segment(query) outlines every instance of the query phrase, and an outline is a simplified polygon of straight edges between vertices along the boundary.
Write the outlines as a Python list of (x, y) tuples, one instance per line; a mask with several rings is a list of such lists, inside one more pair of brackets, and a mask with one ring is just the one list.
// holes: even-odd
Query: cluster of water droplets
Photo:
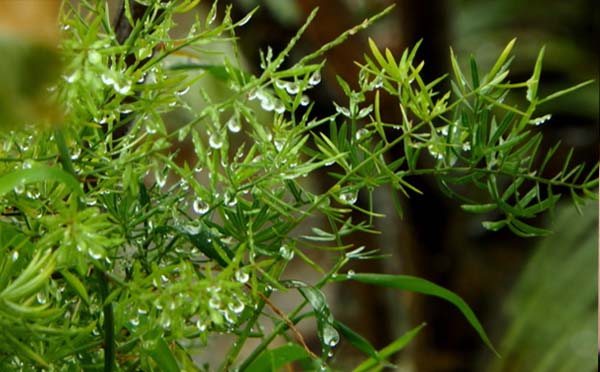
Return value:
[(535, 118), (529, 121), (529, 123), (535, 125), (535, 126), (539, 126), (551, 119), (552, 115), (551, 114), (547, 114), (540, 117)]

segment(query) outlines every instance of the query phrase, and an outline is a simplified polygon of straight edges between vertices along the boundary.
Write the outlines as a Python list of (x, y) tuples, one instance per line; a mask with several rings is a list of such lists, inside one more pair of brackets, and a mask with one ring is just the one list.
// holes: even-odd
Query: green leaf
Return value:
[(467, 303), (454, 293), (427, 280), (413, 276), (363, 273), (358, 274), (346, 275), (339, 275), (335, 277), (334, 281), (352, 280), (368, 284), (411, 291), (433, 296), (441, 298), (455, 305), (463, 314), (467, 320), (476, 331), (487, 346), (496, 354), (497, 353), (481, 324)]
[(267, 350), (260, 354), (245, 370), (256, 372), (265, 372), (278, 371), (283, 367), (292, 362), (304, 359), (310, 358), (310, 356), (305, 349), (295, 344), (289, 344), (282, 346), (275, 349)]
[(529, 102), (533, 102), (537, 97), (537, 95), (542, 66), (543, 56), (544, 58), (545, 47), (542, 47), (538, 55), (532, 76), (527, 82), (528, 87), (526, 97)]
[(79, 181), (70, 174), (59, 168), (38, 165), (28, 169), (17, 170), (0, 177), (0, 196), (3, 196), (14, 189), (16, 187), (32, 183), (44, 181), (54, 181), (62, 183), (69, 187), (80, 196), (84, 196)]
[(485, 78), (486, 82), (493, 80), (496, 75), (500, 70), (508, 58), (516, 41), (516, 38), (513, 38), (507, 45), (500, 55), (496, 62), (490, 71)]
[(299, 287), (298, 290), (314, 309), (317, 322), (318, 335), (324, 350), (327, 350), (336, 345), (339, 341), (339, 334), (334, 326), (334, 320), (328, 304), (324, 295), (318, 288), (307, 286)]
[(180, 372), (180, 370), (176, 360), (170, 349), (168, 343), (162, 337), (157, 340), (154, 348), (147, 350), (152, 359), (156, 362), (160, 370), (160, 371), (171, 372)]
[(89, 297), (86, 289), (82, 282), (74, 275), (67, 270), (62, 270), (60, 272), (67, 282), (79, 295), (83, 299), (86, 304), (90, 305)]
[(493, 203), (489, 203), (487, 204), (465, 204), (461, 205), (461, 208), (465, 211), (473, 213), (485, 213), (490, 212), (496, 209), (497, 205)]
[(379, 362), (383, 361), (373, 346), (366, 339), (346, 325), (336, 320), (334, 324), (346, 341), (347, 340), (351, 344), (361, 351), (368, 355)]
[(366, 360), (352, 371), (355, 372), (376, 371), (380, 369), (376, 367), (378, 363), (378, 359), (387, 359), (392, 355), (403, 349), (421, 330), (426, 324), (424, 323), (420, 325), (409, 331), (378, 352), (378, 357), (377, 359), (372, 357)]

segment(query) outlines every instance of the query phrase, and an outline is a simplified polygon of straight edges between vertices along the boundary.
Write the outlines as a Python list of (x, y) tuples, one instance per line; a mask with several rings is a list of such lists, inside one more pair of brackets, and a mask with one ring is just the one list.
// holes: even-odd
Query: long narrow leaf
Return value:
[(352, 280), (368, 284), (411, 291), (433, 296), (441, 298), (455, 305), (463, 314), (467, 320), (476, 331), (487, 346), (496, 354), (498, 354), (488, 337), (483, 327), (472, 310), (464, 300), (454, 293), (427, 280), (413, 276), (403, 275), (375, 274), (369, 273), (360, 273), (362, 274), (344, 275), (337, 275), (336, 281), (348, 280)]

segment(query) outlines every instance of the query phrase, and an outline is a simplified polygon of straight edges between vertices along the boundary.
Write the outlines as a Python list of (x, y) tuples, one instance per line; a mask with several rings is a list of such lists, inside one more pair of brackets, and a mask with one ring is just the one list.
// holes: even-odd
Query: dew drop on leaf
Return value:
[(279, 252), (280, 256), (284, 259), (288, 261), (292, 260), (294, 256), (294, 251), (284, 244), (280, 247)]
[(175, 95), (180, 96), (182, 96), (188, 93), (190, 89), (190, 86), (188, 86), (183, 89), (176, 92), (175, 91)]
[(42, 292), (38, 292), (36, 296), (36, 299), (39, 304), (46, 304), (47, 300), (46, 296)]
[(359, 141), (368, 136), (370, 132), (365, 128), (360, 128), (355, 134), (355, 138), (358, 142)]
[(273, 100), (268, 97), (265, 97), (265, 98), (261, 100), (261, 106), (264, 110), (269, 112), (274, 110), (275, 106)]
[(209, 140), (209, 146), (214, 149), (220, 149), (223, 145), (223, 140), (222, 136), (218, 133), (214, 133), (210, 135)]
[(337, 330), (333, 327), (329, 325), (328, 325), (324, 327), (323, 332), (323, 340), (326, 345), (330, 347), (334, 347), (335, 346), (339, 343), (340, 337), (340, 336)]
[(198, 197), (197, 199), (195, 199), (192, 205), (194, 212), (200, 215), (207, 213), (210, 207), (208, 204)]
[(243, 284), (244, 283), (248, 282), (249, 278), (249, 274), (242, 270), (239, 270), (235, 272), (234, 277), (235, 275), (235, 280)]
[(303, 94), (300, 100), (300, 105), (303, 106), (307, 106), (310, 102), (310, 100), (308, 96)]
[(231, 131), (232, 133), (236, 133), (240, 132), (241, 128), (241, 124), (240, 123), (235, 117), (231, 117), (227, 122), (227, 126), (230, 132)]
[(311, 75), (308, 81), (309, 84), (315, 86), (313, 85), (318, 85), (321, 81), (321, 75), (320, 71), (317, 70)]
[(344, 204), (346, 204), (351, 205), (356, 203), (358, 197), (357, 192), (353, 191), (347, 191), (349, 192), (344, 192), (339, 195), (339, 200)]
[(285, 111), (285, 107), (283, 103), (281, 101), (277, 100), (276, 100), (274, 104), (274, 110), (276, 113), (281, 114)]
[(299, 87), (297, 83), (293, 82), (288, 82), (285, 86), (286, 91), (290, 94), (297, 94), (299, 91)]

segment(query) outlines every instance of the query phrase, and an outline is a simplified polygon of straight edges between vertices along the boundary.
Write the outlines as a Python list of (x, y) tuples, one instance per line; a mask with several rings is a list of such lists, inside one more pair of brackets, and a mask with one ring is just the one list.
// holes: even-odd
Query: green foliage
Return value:
[[(358, 92), (338, 78), (349, 102), (335, 104), (338, 113), (329, 117), (314, 117), (309, 90), (321, 82), (322, 54), (389, 12), (390, 8), (363, 22), (286, 69), (282, 65), (316, 13), (312, 14), (283, 51), (265, 50), (261, 56), (262, 73), (257, 77), (243, 70), (236, 48), (235, 30), (248, 22), (252, 14), (234, 22), (228, 6), (216, 23), (217, 1), (205, 19), (196, 18), (188, 33), (180, 38), (171, 36), (176, 14), (191, 9), (197, 1), (149, 2), (139, 19), (126, 12), (132, 30), (121, 43), (110, 22), (106, 3), (83, 0), (76, 6), (65, 2), (61, 54), (66, 67), (62, 78), (50, 89), (51, 97), (64, 111), (64, 123), (50, 131), (34, 124), (3, 133), (0, 154), (0, 239), (0, 323), (6, 331), (0, 337), (0, 370), (88, 370), (195, 370), (192, 350), (207, 344), (211, 335), (226, 333), (237, 338), (220, 365), (209, 369), (271, 370), (299, 360), (307, 368), (328, 370), (327, 359), (343, 335), (369, 358), (357, 370), (377, 370), (419, 332), (420, 326), (378, 353), (356, 332), (336, 321), (321, 290), (329, 282), (350, 279), (437, 296), (456, 304), (488, 346), (492, 345), (470, 307), (454, 293), (412, 276), (342, 275), (342, 268), (351, 260), (377, 258), (377, 252), (351, 246), (347, 236), (358, 231), (373, 232), (373, 219), (382, 217), (371, 204), (364, 206), (357, 200), (386, 184), (407, 195), (418, 191), (410, 177), (431, 173), (445, 192), (465, 203), (464, 210), (482, 214), (496, 209), (504, 217), (483, 224), (493, 231), (505, 226), (522, 236), (546, 234), (546, 230), (524, 222), (554, 207), (560, 198), (556, 188), (568, 189), (575, 204), (595, 195), (597, 167), (570, 166), (568, 156), (561, 171), (547, 180), (541, 174), (557, 147), (539, 161), (536, 155), (542, 137), (534, 128), (548, 118), (535, 116), (537, 106), (569, 91), (538, 98), (543, 50), (528, 82), (512, 83), (508, 80), (512, 41), (489, 72), (482, 77), (473, 59), (468, 81), (452, 54), (454, 74), (453, 93), (434, 90), (442, 78), (428, 83), (421, 79), (416, 46), (397, 59), (388, 51), (383, 52), (371, 41), (371, 54), (361, 66)], [(323, 275), (316, 284), (280, 279), (294, 256)], [(308, 349), (294, 325), (306, 318), (315, 318), (321, 346), (320, 356)], [(299, 292), (305, 299), (285, 315), (268, 300), (274, 290)], [(384, 93), (396, 97), (404, 115), (392, 124), (381, 121), (380, 98)], [(325, 192), (314, 191), (304, 179), (325, 170), (335, 181)], [(312, 249), (337, 251), (337, 259), (329, 268), (311, 260), (306, 252)], [(526, 108), (502, 103), (509, 91), (525, 89)], [(469, 183), (483, 190), (483, 196), (460, 195), (458, 186)], [(224, 97), (210, 94), (206, 86), (212, 76), (226, 93)], [(242, 361), (239, 354), (250, 337), (258, 339), (258, 345)], [(179, 160), (179, 143), (192, 143), (193, 156)], [(261, 325), (269, 318), (265, 306), (275, 312), (273, 331), (267, 333)], [(385, 154), (398, 145), (405, 150), (402, 157), (390, 160)], [(232, 57), (210, 49), (224, 43), (233, 47)], [(277, 336), (291, 341), (278, 348), (268, 348)], [(310, 225), (311, 234), (298, 234), (300, 224)], [(356, 223), (350, 213), (361, 213), (369, 218)]]

